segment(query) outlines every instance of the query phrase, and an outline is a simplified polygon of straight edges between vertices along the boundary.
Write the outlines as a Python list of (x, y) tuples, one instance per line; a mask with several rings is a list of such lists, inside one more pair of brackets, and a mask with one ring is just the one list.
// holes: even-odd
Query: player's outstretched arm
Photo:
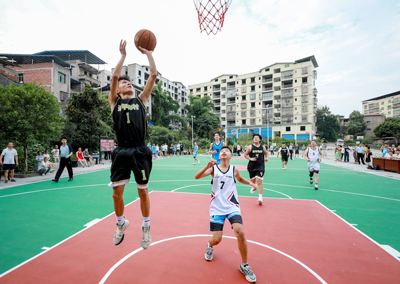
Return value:
[(243, 184), (246, 184), (252, 186), (254, 188), (256, 188), (256, 185), (250, 181), (249, 181), (241, 176), (240, 173), (240, 172), (235, 166), (235, 174), (234, 172), (236, 180)]
[(264, 145), (263, 147), (264, 154), (265, 156), (264, 161), (267, 162), (268, 162), (269, 156), (269, 154)]
[(157, 71), (154, 59), (152, 55), (153, 51), (150, 51), (143, 48), (139, 47), (139, 49), (142, 53), (147, 55), (149, 62), (150, 72), (150, 76), (147, 82), (143, 91), (139, 96), (139, 97), (142, 101), (145, 106), (147, 102), (148, 101), (152, 91), (158, 74)]
[(195, 179), (199, 179), (210, 175), (211, 173), (212, 175), (212, 167), (215, 165), (216, 161), (212, 160), (210, 161), (209, 161), (207, 165), (202, 169), (198, 171), (195, 175)]
[(112, 80), (110, 89), (109, 98), (108, 96), (110, 107), (111, 107), (111, 111), (113, 111), (115, 103), (118, 97), (117, 92), (118, 84), (118, 80), (121, 73), (123, 64), (126, 57), (126, 46), (127, 42), (123, 40), (121, 40), (119, 49), (121, 54), (121, 57), (115, 68), (112, 76)]

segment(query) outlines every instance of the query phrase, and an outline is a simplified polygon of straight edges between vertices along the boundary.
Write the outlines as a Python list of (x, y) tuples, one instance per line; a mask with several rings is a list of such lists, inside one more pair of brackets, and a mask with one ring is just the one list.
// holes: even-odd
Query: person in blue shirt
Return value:
[(73, 152), (72, 148), (68, 143), (67, 145), (67, 140), (64, 136), (61, 141), (62, 142), (62, 146), (60, 148), (60, 157), (61, 155), (60, 165), (58, 170), (54, 179), (51, 180), (54, 182), (58, 182), (59, 179), (65, 167), (66, 167), (68, 171), (69, 179), (68, 181), (73, 181), (73, 176), (72, 163), (70, 158), (73, 154)]
[(177, 155), (177, 147), (175, 143), (173, 146), (174, 155)]
[(361, 164), (361, 162), (365, 165), (363, 158), (364, 148), (363, 149), (362, 144), (359, 144), (356, 149), (357, 155), (358, 164), (362, 165)]
[(383, 144), (380, 150), (382, 151), (382, 157), (383, 157), (387, 154), (387, 150), (389, 146), (388, 143), (384, 143), (386, 144)]
[(151, 148), (151, 144), (152, 143), (148, 142), (147, 146), (151, 151), (152, 149)]
[(215, 160), (217, 165), (221, 164), (220, 163), (220, 161), (219, 154), (222, 147), (226, 144), (221, 141), (220, 140), (220, 134), (219, 132), (215, 132), (214, 135), (214, 140), (216, 140), (212, 143), (210, 145), (209, 153), (212, 154), (212, 158)]
[(197, 159), (198, 151), (198, 147), (197, 142), (194, 142), (194, 146), (193, 155), (194, 161), (193, 165), (197, 164), (196, 163), (196, 160), (199, 165), (200, 161), (200, 160)]
[(155, 144), (153, 144), (152, 149), (153, 158), (157, 158), (156, 155), (156, 148)]

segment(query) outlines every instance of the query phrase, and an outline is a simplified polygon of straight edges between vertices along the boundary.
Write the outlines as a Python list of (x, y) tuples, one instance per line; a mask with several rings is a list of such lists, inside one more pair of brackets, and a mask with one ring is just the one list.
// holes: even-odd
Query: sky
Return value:
[(122, 38), (128, 41), (126, 64), (136, 63), (148, 66), (147, 56), (141, 54), (134, 46), (134, 36), (139, 29), (150, 29), (157, 36), (157, 46), (153, 54), (159, 72), (167, 79), (181, 82), (186, 86), (206, 82), (222, 74), (243, 74), (253, 72), (277, 62), (291, 62), (314, 54), (319, 65), (316, 86), (318, 90), (318, 106), (327, 105), (333, 114), (348, 116), (354, 110), (361, 110), (363, 100), (390, 93), (400, 90), (400, 1), (344, 0), (331, 1), (321, 0), (233, 0), (226, 14), (223, 29), (216, 35), (200, 33), (197, 14), (192, 0), (133, 0), (127, 1), (79, 0), (19, 0), (17, 6), (13, 1), (0, 0), (0, 53), (30, 54), (47, 50), (89, 50), (109, 64), (99, 67), (111, 71), (120, 58), (119, 43)]

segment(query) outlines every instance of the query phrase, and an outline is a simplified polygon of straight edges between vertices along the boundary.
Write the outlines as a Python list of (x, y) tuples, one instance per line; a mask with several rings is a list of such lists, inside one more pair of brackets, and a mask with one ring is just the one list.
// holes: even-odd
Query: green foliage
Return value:
[(19, 157), (19, 163), (24, 165), (24, 174), (28, 171), (29, 150), (28, 146), (37, 143), (49, 143), (50, 141), (59, 140), (63, 124), (61, 114), (61, 109), (56, 97), (45, 90), (44, 87), (35, 83), (26, 83), (19, 86), (15, 86), (11, 84), (6, 88), (0, 85), (0, 141), (10, 141), (23, 146), (24, 151), (24, 155)]
[(184, 109), (188, 111), (188, 120), (191, 126), (191, 116), (196, 116), (193, 120), (193, 127), (196, 133), (199, 137), (206, 138), (212, 136), (214, 130), (218, 128), (220, 121), (219, 117), (214, 114), (209, 112), (215, 109), (211, 99), (209, 96), (205, 96), (202, 98), (195, 96), (189, 95), (189, 104), (185, 105)]
[(322, 106), (321, 108), (317, 108), (316, 115), (317, 122), (316, 123), (317, 129), (319, 133), (321, 138), (325, 138), (327, 140), (332, 141), (336, 140), (336, 138), (340, 130), (340, 124), (336, 116), (332, 114), (331, 113), (328, 106)]
[(84, 92), (73, 94), (69, 100), (66, 111), (68, 118), (64, 132), (69, 144), (71, 144), (75, 149), (79, 147), (85, 148), (88, 147), (91, 152), (99, 149), (99, 142), (100, 136), (104, 136), (113, 137), (113, 132), (111, 126), (107, 123), (111, 122), (109, 120), (107, 106), (110, 114), (111, 111), (107, 101), (101, 97), (97, 90), (92, 89), (90, 86), (86, 85)]
[(367, 126), (366, 122), (364, 120), (364, 115), (362, 114), (358, 111), (354, 110), (350, 115), (349, 117), (349, 121), (346, 125), (347, 129), (347, 134), (357, 136), (363, 136)]
[[(168, 127), (171, 122), (175, 123), (180, 122), (185, 130), (187, 127), (187, 123), (185, 119), (180, 116), (176, 114), (179, 108), (179, 103), (171, 97), (169, 91), (163, 91), (161, 87), (162, 82), (160, 80), (157, 85), (153, 87), (153, 93), (155, 94), (152, 98), (152, 122), (157, 126)], [(172, 110), (175, 114), (169, 114)]]
[(198, 143), (199, 149), (209, 149), (211, 142), (209, 139), (205, 138), (201, 138), (196, 141), (196, 140), (194, 141)]
[(148, 141), (149, 143), (150, 141), (151, 145), (155, 144), (160, 146), (161, 145), (165, 143), (167, 143), (168, 146), (172, 143), (176, 143), (175, 135), (172, 133), (175, 132), (167, 128), (159, 126), (154, 126), (152, 127), (151, 128), (151, 135)]
[(374, 134), (378, 137), (400, 137), (400, 118), (387, 118), (386, 121), (379, 124), (373, 129)]

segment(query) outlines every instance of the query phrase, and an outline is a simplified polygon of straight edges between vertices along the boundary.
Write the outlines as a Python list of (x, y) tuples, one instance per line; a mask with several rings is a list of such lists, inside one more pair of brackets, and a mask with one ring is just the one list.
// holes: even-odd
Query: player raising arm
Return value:
[(150, 202), (148, 194), (148, 185), (150, 174), (152, 167), (152, 158), (151, 151), (145, 146), (145, 140), (147, 127), (146, 116), (146, 104), (149, 98), (157, 76), (157, 72), (152, 52), (139, 47), (140, 51), (147, 56), (149, 62), (150, 72), (150, 76), (142, 93), (136, 99), (134, 92), (129, 76), (124, 75), (120, 76), (123, 64), (126, 57), (126, 41), (121, 40), (119, 49), (121, 54), (121, 58), (117, 64), (113, 74), (110, 92), (109, 99), (115, 131), (118, 143), (118, 147), (112, 152), (111, 181), (109, 186), (113, 188), (113, 194), (114, 206), (117, 222), (117, 229), (113, 241), (116, 246), (124, 240), (124, 231), (129, 227), (129, 221), (125, 220), (123, 195), (125, 186), (129, 181), (131, 175), (131, 171), (133, 171), (137, 185), (143, 222), (142, 225), (142, 235), (141, 244), (142, 248), (146, 249), (151, 245), (150, 228)]
[(242, 183), (255, 187), (255, 184), (243, 178), (240, 174), (239, 170), (229, 164), (232, 154), (230, 147), (224, 146), (219, 151), (220, 164), (216, 165), (216, 160), (209, 161), (205, 167), (196, 173), (195, 178), (198, 179), (211, 175), (213, 177), (212, 184), (212, 192), (209, 211), (210, 217), (210, 229), (213, 233), (208, 243), (205, 255), (205, 259), (210, 262), (213, 258), (213, 252), (214, 246), (220, 243), (222, 239), (222, 234), (225, 218), (229, 220), (237, 238), (238, 246), (242, 260), (239, 270), (245, 275), (247, 282), (256, 283), (256, 277), (247, 262), (247, 243), (242, 223), (242, 219), (236, 186), (235, 179)]

